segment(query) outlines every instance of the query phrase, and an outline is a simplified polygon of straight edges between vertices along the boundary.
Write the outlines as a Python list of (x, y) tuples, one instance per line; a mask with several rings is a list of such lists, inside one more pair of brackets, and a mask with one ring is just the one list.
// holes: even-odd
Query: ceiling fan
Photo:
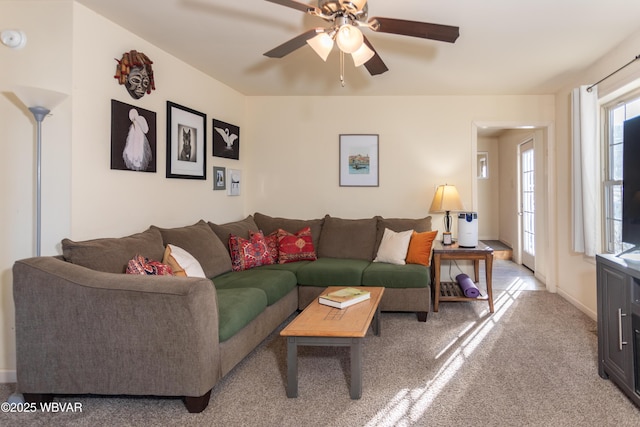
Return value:
[(344, 64), (343, 59), (345, 53), (351, 54), (356, 67), (364, 65), (371, 75), (379, 75), (389, 70), (368, 40), (359, 29), (365, 27), (377, 32), (395, 34), (454, 43), (459, 36), (459, 27), (406, 20), (380, 17), (373, 17), (368, 20), (368, 5), (367, 0), (317, 0), (318, 7), (293, 0), (266, 0), (273, 3), (292, 8), (323, 19), (331, 24), (325, 28), (320, 27), (309, 30), (265, 53), (265, 57), (282, 58), (308, 43), (325, 62), (335, 43), (339, 46), (341, 65), (341, 80), (344, 87)]

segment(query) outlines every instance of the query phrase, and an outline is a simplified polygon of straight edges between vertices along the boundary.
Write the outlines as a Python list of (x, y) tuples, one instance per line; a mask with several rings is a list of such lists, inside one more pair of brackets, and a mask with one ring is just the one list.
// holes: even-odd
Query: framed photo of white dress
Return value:
[(156, 113), (145, 109), (115, 100), (111, 100), (111, 169), (118, 170), (126, 170), (144, 172), (156, 172), (156, 160), (157, 156), (156, 145), (157, 138), (156, 129)]

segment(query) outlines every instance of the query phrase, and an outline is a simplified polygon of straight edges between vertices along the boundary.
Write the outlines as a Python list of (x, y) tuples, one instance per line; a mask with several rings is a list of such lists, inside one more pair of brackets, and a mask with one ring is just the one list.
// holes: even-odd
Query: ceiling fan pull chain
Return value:
[(340, 76), (341, 86), (344, 87), (345, 87), (344, 71), (344, 53), (341, 49), (340, 51)]

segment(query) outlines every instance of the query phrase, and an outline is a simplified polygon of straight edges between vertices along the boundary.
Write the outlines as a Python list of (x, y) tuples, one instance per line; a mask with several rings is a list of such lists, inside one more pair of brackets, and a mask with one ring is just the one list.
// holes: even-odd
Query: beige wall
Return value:
[[(553, 96), (443, 96), (417, 97), (253, 97), (248, 100), (249, 125), (253, 144), (249, 168), (253, 174), (249, 183), (251, 190), (249, 201), (250, 210), (258, 210), (274, 215), (294, 215), (307, 218), (322, 216), (327, 213), (337, 216), (356, 218), (376, 215), (414, 217), (427, 215), (437, 185), (447, 183), (456, 185), (466, 209), (473, 210), (472, 185), (475, 180), (475, 149), (472, 145), (472, 122), (485, 120), (536, 121), (552, 120), (554, 115)], [(380, 142), (380, 186), (376, 188), (340, 187), (338, 175), (339, 135), (349, 133), (378, 134)], [(434, 226), (442, 231), (442, 215), (434, 214)]]
[[(590, 85), (611, 73), (634, 58), (638, 53), (640, 42), (640, 31), (582, 72), (578, 72), (565, 87), (556, 94), (557, 183), (556, 187), (557, 201), (557, 220), (558, 274), (558, 292), (593, 318), (596, 318), (596, 279), (595, 260), (573, 252), (571, 242), (571, 187), (571, 111), (570, 96), (572, 88), (582, 85)], [(640, 64), (636, 63), (613, 76), (598, 86), (599, 96), (602, 97), (627, 85), (637, 86), (640, 82)]]
[(479, 239), (492, 240), (498, 240), (500, 236), (500, 215), (499, 208), (500, 196), (499, 185), (501, 181), (500, 174), (500, 165), (499, 146), (497, 138), (478, 138), (477, 152), (488, 152), (488, 167), (489, 173), (487, 179), (477, 179), (478, 204), (476, 209), (478, 213), (478, 231)]
[[(249, 152), (249, 140), (244, 138), (245, 120), (245, 97), (200, 72), (82, 6), (74, 7), (74, 47), (73, 127), (72, 150), (72, 211), (71, 236), (76, 239), (129, 234), (153, 224), (160, 226), (176, 226), (195, 222), (202, 218), (216, 222), (223, 222), (238, 219), (245, 210), (246, 193), (242, 192), (240, 197), (228, 197), (224, 191), (213, 191), (212, 165), (242, 169)], [(141, 173), (128, 171), (110, 170), (110, 154), (111, 98), (116, 100), (156, 112), (157, 126), (157, 173)], [(166, 101), (171, 101), (207, 115), (206, 144), (207, 180), (166, 179)], [(117, 58), (130, 49), (142, 51), (152, 60), (157, 90), (135, 101), (113, 77)], [(212, 156), (212, 118), (237, 125), (241, 128), (240, 161)]]
[[(42, 255), (60, 254), (60, 240), (66, 236), (77, 240), (92, 238), (121, 236), (144, 230), (151, 224), (168, 227), (193, 223), (200, 219), (223, 222), (239, 219), (244, 215), (247, 193), (243, 190), (240, 197), (230, 197), (223, 191), (213, 191), (212, 165), (243, 169), (250, 152), (250, 141), (241, 133), (240, 161), (211, 156), (212, 118), (219, 119), (246, 128), (246, 98), (86, 8), (69, 0), (53, 1), (20, 1), (0, 1), (0, 29), (19, 28), (27, 32), (28, 42), (24, 49), (12, 50), (0, 45), (0, 90), (0, 137), (5, 155), (0, 156), (1, 199), (0, 244), (0, 382), (15, 381), (15, 346), (11, 267), (15, 260), (34, 256), (35, 122), (31, 114), (8, 91), (15, 84), (40, 87), (68, 93), (69, 97), (43, 123), (43, 154)], [(110, 170), (111, 98), (157, 113), (157, 173)], [(166, 104), (168, 100), (207, 114), (207, 181), (165, 178), (166, 122)], [(139, 100), (134, 100), (114, 78), (116, 59), (131, 48), (141, 51), (153, 59), (157, 90)]]

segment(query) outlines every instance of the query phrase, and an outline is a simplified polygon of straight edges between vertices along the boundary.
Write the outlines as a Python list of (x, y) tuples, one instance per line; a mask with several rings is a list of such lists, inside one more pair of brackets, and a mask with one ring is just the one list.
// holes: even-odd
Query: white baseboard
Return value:
[(0, 370), (0, 383), (6, 384), (7, 383), (16, 383), (17, 381), (17, 375), (15, 370)]
[(588, 316), (595, 321), (597, 321), (597, 313), (590, 309), (580, 302), (569, 295), (561, 289), (557, 288), (557, 293)]

